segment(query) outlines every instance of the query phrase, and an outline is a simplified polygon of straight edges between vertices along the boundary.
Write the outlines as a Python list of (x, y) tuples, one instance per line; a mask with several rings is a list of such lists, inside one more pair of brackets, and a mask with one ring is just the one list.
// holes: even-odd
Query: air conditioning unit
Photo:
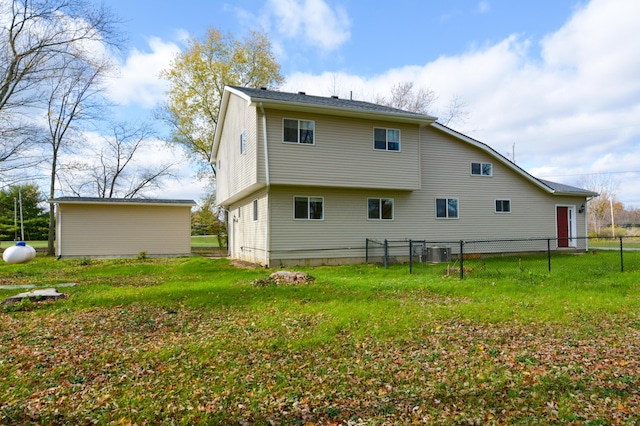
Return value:
[(448, 262), (451, 260), (451, 256), (450, 249), (447, 247), (431, 246), (433, 247), (427, 247), (426, 262), (431, 263), (439, 263)]

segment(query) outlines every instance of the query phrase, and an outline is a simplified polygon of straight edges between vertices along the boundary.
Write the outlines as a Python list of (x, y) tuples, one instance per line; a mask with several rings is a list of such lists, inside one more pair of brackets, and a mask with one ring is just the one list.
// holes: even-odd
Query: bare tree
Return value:
[(89, 194), (102, 198), (111, 198), (115, 197), (130, 198), (140, 195), (144, 190), (158, 187), (163, 183), (164, 179), (175, 176), (173, 172), (177, 161), (166, 161), (153, 165), (141, 165), (149, 151), (153, 148), (153, 143), (156, 136), (155, 130), (148, 124), (117, 123), (110, 125), (110, 134), (103, 137), (101, 145), (98, 149), (94, 150), (93, 163), (86, 162), (70, 164), (66, 171), (61, 177), (65, 189), (79, 196)]
[[(50, 177), (49, 198), (55, 197), (59, 161), (61, 153), (72, 148), (73, 144), (82, 139), (80, 124), (83, 121), (89, 121), (97, 118), (96, 113), (102, 110), (105, 106), (103, 99), (104, 87), (101, 81), (110, 68), (110, 63), (103, 61), (94, 63), (83, 58), (75, 58), (63, 57), (58, 60), (58, 67), (50, 79), (50, 85), (47, 103), (47, 117), (48, 133), (46, 143), (51, 149), (46, 159), (50, 167)], [(54, 208), (50, 208), (50, 217), (48, 247), (48, 254), (52, 256), (54, 252), (55, 218)]]
[(379, 95), (375, 96), (373, 102), (382, 105), (407, 111), (428, 115), (442, 115), (438, 120), (442, 124), (447, 125), (453, 121), (463, 121), (467, 119), (468, 115), (466, 103), (457, 95), (453, 95), (443, 114), (438, 114), (434, 106), (438, 98), (434, 90), (427, 88), (420, 88), (416, 89), (413, 82), (409, 81), (405, 81), (394, 85), (391, 89), (391, 94), (389, 98)]
[(0, 180), (5, 180), (8, 172), (32, 167), (36, 156), (28, 155), (36, 139), (33, 123), (27, 116), (33, 114), (33, 108), (46, 96), (43, 91), (43, 82), (58, 72), (62, 58), (77, 58), (96, 48), (96, 44), (115, 46), (121, 41), (114, 30), (115, 18), (104, 8), (96, 8), (87, 0), (0, 0), (0, 16), (3, 20), (0, 30), (0, 160), (4, 167), (0, 166)]
[[(583, 176), (577, 183), (580, 187), (588, 189), (599, 194), (599, 196), (594, 198), (589, 202), (588, 214), (589, 227), (595, 231), (596, 235), (600, 235), (604, 227), (611, 222), (612, 215), (620, 205), (616, 200), (616, 197), (620, 182), (611, 176), (611, 174), (601, 173), (596, 173)], [(613, 213), (611, 207), (614, 206)]]

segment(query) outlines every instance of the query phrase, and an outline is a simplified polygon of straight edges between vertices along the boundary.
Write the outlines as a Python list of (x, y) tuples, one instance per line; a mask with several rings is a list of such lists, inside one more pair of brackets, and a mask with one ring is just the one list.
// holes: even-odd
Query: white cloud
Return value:
[(180, 50), (179, 46), (172, 42), (167, 42), (155, 37), (148, 40), (150, 51), (146, 52), (133, 49), (122, 65), (119, 77), (113, 80), (108, 88), (108, 96), (115, 102), (122, 105), (130, 105), (134, 104), (147, 109), (153, 108), (164, 99), (166, 88), (166, 82), (160, 78), (160, 72), (168, 67)]
[(324, 52), (334, 51), (350, 39), (350, 27), (351, 23), (345, 8), (339, 5), (331, 6), (327, 0), (268, 0), (258, 17), (248, 10), (236, 9), (236, 13), (241, 20), (256, 24), (269, 32), (275, 49), (281, 56), (285, 55), (283, 43), (293, 40), (307, 44)]
[(479, 13), (483, 14), (489, 12), (490, 8), (490, 5), (488, 1), (480, 1), (478, 4), (477, 9)]
[[(490, 145), (503, 154), (510, 153), (514, 142), (516, 146), (516, 159), (519, 165), (539, 176), (573, 185), (583, 173), (635, 171), (635, 179), (622, 179), (620, 187), (620, 196), (623, 202), (640, 207), (640, 187), (633, 184), (640, 174), (640, 74), (640, 30), (634, 18), (640, 15), (640, 2), (633, 0), (594, 0), (577, 11), (559, 30), (538, 41), (513, 35), (496, 44), (475, 49), (456, 56), (444, 56), (422, 66), (410, 66), (391, 69), (380, 75), (364, 78), (345, 73), (325, 73), (321, 75), (295, 74), (287, 77), (286, 90), (303, 90), (311, 94), (330, 95), (338, 87), (342, 98), (352, 91), (358, 99), (371, 99), (376, 91), (383, 94), (398, 82), (410, 80), (418, 87), (431, 87), (439, 96), (438, 108), (442, 108), (452, 94), (458, 94), (467, 102), (470, 115), (469, 121), (454, 126), (465, 133)], [(536, 56), (532, 48), (537, 42), (541, 48), (540, 57)]]

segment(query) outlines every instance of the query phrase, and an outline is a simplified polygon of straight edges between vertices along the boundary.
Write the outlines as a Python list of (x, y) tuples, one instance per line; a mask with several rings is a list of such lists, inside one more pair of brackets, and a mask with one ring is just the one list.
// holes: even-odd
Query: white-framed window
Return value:
[(493, 170), (492, 163), (488, 163), (472, 162), (471, 165), (471, 175), (476, 176), (492, 176), (493, 172)]
[(511, 213), (511, 201), (508, 199), (496, 199), (495, 202), (495, 212), (498, 213)]
[(244, 130), (241, 132), (240, 139), (240, 153), (243, 154), (246, 152), (246, 130)]
[(257, 221), (258, 219), (258, 200), (256, 199), (257, 200), (253, 200), (253, 221)]
[(387, 198), (368, 198), (368, 220), (393, 220), (394, 216), (394, 200)]
[(324, 220), (324, 197), (310, 196), (294, 196), (294, 219), (299, 220)]
[(459, 216), (459, 200), (456, 198), (436, 198), (436, 218), (445, 219), (457, 219)]
[(400, 151), (400, 129), (380, 128), (374, 128), (374, 149), (378, 150), (395, 151)]
[(284, 118), (283, 121), (283, 141), (287, 143), (309, 144), (314, 145), (314, 136), (315, 122), (311, 120), (292, 119)]

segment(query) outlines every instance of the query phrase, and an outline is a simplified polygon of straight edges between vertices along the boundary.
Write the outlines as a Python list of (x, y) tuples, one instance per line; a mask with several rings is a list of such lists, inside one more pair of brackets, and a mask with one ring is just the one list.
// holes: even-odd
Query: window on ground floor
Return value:
[(324, 220), (324, 201), (323, 197), (294, 196), (294, 219), (303, 220)]
[(368, 198), (368, 219), (373, 220), (393, 220), (394, 216), (394, 199), (378, 198)]
[(459, 214), (459, 204), (457, 198), (436, 198), (436, 218), (449, 219), (457, 219)]

